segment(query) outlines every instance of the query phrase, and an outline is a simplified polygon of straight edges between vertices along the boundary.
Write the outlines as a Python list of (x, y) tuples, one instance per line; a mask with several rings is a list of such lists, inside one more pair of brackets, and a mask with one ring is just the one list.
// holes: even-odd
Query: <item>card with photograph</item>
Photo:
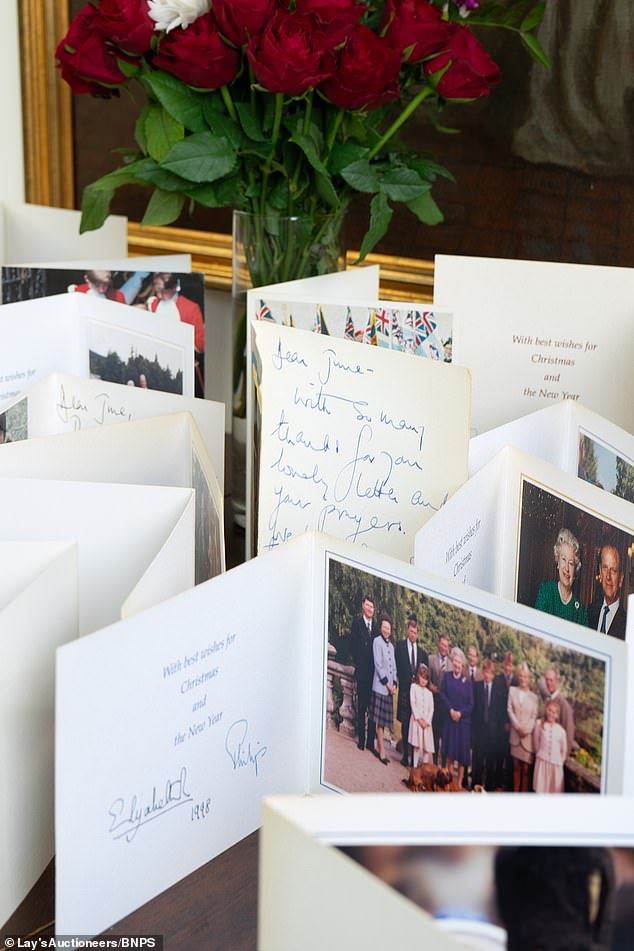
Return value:
[(507, 447), (483, 467), (448, 502), (436, 519), (421, 529), (416, 538), (416, 564), (446, 576), (450, 575), (504, 597), (512, 598), (591, 630), (596, 635), (625, 639), (627, 631), (627, 600), (634, 590), (634, 510), (631, 503), (528, 454)]
[[(628, 660), (626, 646), (614, 638), (593, 639), (590, 633), (550, 616), (449, 581), (440, 581), (401, 561), (316, 533), (308, 533), (207, 582), (65, 647), (58, 652), (56, 729), (57, 927), (94, 935), (259, 827), (262, 797), (286, 791), (298, 794), (384, 788), (389, 781), (421, 810), (409, 769), (401, 765), (393, 747), (399, 737), (397, 696), (393, 696), (394, 732), (389, 729), (385, 702), (376, 723), (377, 753), (380, 727), (386, 766), (356, 733), (362, 713), (364, 726), (368, 715), (357, 700), (356, 669), (345, 649), (365, 592), (394, 613), (393, 639), (400, 641), (408, 613), (418, 612), (421, 653), (440, 632), (476, 643), (482, 654), (508, 648), (517, 664), (525, 660), (535, 681), (555, 664), (576, 717), (574, 739), (591, 738), (593, 762), (582, 768), (569, 757), (563, 766), (568, 789), (576, 782), (598, 793), (627, 792), (625, 766), (631, 741), (627, 713)], [(96, 746), (93, 737), (107, 713), (110, 743)], [(467, 795), (475, 802), (518, 800), (516, 796)], [(254, 604), (275, 603), (275, 612), (254, 612)], [(118, 684), (118, 703), (112, 706), (112, 678)], [(449, 764), (455, 784), (460, 763)], [(120, 885), (115, 891), (104, 886), (115, 878)], [(257, 671), (253, 684), (244, 671)], [(434, 619), (443, 627), (431, 633)], [(569, 801), (589, 798), (570, 794)]]
[(414, 792), (604, 792), (608, 789), (604, 744), (613, 731), (610, 725), (610, 659), (597, 648), (589, 632), (542, 628), (534, 624), (524, 628), (498, 605), (494, 616), (482, 615), (465, 588), (457, 601), (374, 574), (363, 562), (347, 563), (332, 556), (328, 559), (327, 616), (327, 650), (321, 780), (326, 787), (345, 792), (401, 792), (405, 787)]
[[(413, 935), (416, 943), (442, 951), (473, 949), (480, 951), (557, 951), (573, 947), (596, 951), (623, 951), (630, 946), (634, 887), (634, 838), (630, 818), (632, 800), (610, 797), (570, 802), (566, 797), (552, 796), (547, 809), (535, 798), (497, 804), (495, 799), (440, 797), (433, 811), (421, 811), (412, 800), (377, 795), (360, 797), (273, 797), (264, 802), (259, 886), (261, 951), (290, 951), (298, 946), (313, 951), (327, 945), (342, 950), (357, 943), (377, 951), (389, 944), (395, 934)], [(314, 905), (316, 892), (324, 905), (337, 904), (337, 926)]]
[[(0, 291), (3, 304), (35, 299), (65, 293), (81, 293), (91, 298), (130, 305), (150, 315), (166, 316), (193, 326), (196, 376), (196, 396), (204, 397), (204, 361), (205, 339), (204, 314), (204, 276), (196, 273), (179, 273), (169, 270), (132, 269), (129, 261), (128, 269), (97, 265), (78, 269), (57, 267), (53, 268), (3, 267), (0, 273)], [(119, 368), (111, 364), (108, 377), (103, 375), (103, 363), (91, 355), (91, 372), (103, 379), (124, 383), (130, 381), (135, 385), (172, 391), (163, 375), (158, 383), (159, 367), (140, 366), (138, 354), (135, 361)], [(93, 369), (93, 364), (98, 364), (98, 369)]]

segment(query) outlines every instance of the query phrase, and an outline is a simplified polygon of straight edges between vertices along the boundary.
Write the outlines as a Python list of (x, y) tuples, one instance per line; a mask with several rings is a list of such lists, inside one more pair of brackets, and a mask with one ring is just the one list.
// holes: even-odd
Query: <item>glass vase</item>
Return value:
[(247, 332), (246, 293), (249, 289), (342, 270), (345, 265), (342, 237), (344, 214), (287, 216), (270, 212), (262, 214), (234, 210), (232, 233), (233, 361), (232, 452), (232, 501), (234, 521), (241, 527), (245, 528), (246, 468), (246, 407), (247, 397), (246, 348)]

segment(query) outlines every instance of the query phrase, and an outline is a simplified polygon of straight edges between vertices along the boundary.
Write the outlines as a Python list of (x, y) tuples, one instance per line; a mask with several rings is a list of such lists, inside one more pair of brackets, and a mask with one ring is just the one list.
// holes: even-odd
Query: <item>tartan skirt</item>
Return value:
[(391, 695), (385, 695), (372, 691), (371, 717), (377, 726), (386, 727), (393, 731), (393, 699)]

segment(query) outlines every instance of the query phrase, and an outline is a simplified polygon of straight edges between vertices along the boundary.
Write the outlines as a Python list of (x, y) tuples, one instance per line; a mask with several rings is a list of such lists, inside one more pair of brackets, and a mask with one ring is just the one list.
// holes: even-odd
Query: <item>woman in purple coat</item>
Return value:
[(441, 685), (440, 696), (447, 709), (447, 718), (443, 738), (443, 749), (449, 763), (457, 760), (458, 766), (457, 784), (461, 789), (465, 768), (470, 760), (471, 728), (471, 714), (473, 706), (473, 694), (472, 683), (466, 675), (466, 657), (460, 648), (454, 646), (449, 657), (453, 668), (444, 674)]

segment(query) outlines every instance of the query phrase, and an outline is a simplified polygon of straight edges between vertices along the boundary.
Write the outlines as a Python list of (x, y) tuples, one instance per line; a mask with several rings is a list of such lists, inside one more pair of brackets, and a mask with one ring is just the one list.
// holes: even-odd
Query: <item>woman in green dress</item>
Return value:
[(587, 609), (576, 596), (573, 590), (574, 581), (581, 567), (579, 555), (580, 545), (574, 534), (567, 528), (560, 528), (554, 548), (554, 553), (558, 576), (557, 581), (543, 581), (540, 585), (535, 603), (537, 609), (556, 616), (587, 626), (588, 622)]

